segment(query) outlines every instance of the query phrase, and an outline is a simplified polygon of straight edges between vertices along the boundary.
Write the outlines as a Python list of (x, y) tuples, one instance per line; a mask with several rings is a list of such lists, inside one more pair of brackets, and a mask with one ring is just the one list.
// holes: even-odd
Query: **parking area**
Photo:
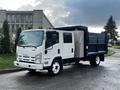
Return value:
[(43, 71), (35, 74), (31, 74), (27, 71), (13, 72), (15, 73), (1, 74), (0, 77), (0, 90), (119, 90), (120, 88), (120, 50), (116, 49), (113, 49), (116, 53), (113, 55), (105, 58), (105, 62), (102, 62), (100, 66), (98, 67), (91, 67), (88, 62), (82, 62), (78, 65), (77, 66), (73, 65), (67, 66), (64, 67), (64, 71), (60, 75), (52, 77), (49, 76), (46, 71)]

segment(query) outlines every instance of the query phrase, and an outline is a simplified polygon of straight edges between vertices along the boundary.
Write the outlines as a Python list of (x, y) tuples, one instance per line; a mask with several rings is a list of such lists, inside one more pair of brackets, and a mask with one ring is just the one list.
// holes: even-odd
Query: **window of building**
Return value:
[(10, 16), (12, 17), (12, 18), (11, 22), (14, 23), (15, 21), (15, 15)]
[(7, 20), (10, 24), (10, 15), (7, 15)]
[(14, 25), (12, 25), (12, 33), (14, 33)]
[(24, 14), (22, 14), (21, 17), (21, 23), (24, 23), (25, 19)]
[(25, 28), (26, 29), (28, 29), (28, 25), (26, 23)]
[(29, 21), (28, 15), (26, 15), (25, 18), (25, 23), (28, 23)]
[(34, 16), (30, 15), (30, 23), (34, 22), (33, 21), (33, 17)]
[(20, 15), (16, 15), (16, 23), (19, 23), (20, 21)]
[(72, 33), (63, 33), (63, 42), (66, 43), (72, 43)]

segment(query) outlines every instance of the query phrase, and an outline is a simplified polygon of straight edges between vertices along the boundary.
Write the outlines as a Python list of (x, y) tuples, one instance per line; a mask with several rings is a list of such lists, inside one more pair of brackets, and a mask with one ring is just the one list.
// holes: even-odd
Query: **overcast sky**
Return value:
[(120, 0), (0, 0), (0, 5), (2, 9), (13, 10), (28, 10), (39, 9), (43, 9), (46, 15), (55, 27), (56, 26), (74, 25), (83, 25), (88, 26), (93, 28), (94, 26), (94, 30), (97, 29), (99, 30), (103, 28), (107, 21), (110, 16), (113, 15), (114, 18), (118, 26), (119, 26), (120, 22), (120, 9), (119, 11), (120, 5)]

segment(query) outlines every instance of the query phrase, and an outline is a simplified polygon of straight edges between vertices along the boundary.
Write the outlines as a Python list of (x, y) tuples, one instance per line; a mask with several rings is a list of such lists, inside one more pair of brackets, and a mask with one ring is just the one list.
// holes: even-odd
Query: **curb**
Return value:
[(0, 70), (0, 74), (3, 74), (15, 72), (24, 71), (26, 69), (20, 68), (12, 68), (14, 69), (10, 69)]

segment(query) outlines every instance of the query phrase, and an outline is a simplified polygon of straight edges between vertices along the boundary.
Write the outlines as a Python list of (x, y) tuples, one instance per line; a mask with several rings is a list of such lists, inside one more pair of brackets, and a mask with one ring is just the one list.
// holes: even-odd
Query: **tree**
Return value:
[(16, 49), (17, 43), (21, 32), (21, 28), (18, 28), (17, 32), (16, 32), (15, 45), (15, 51)]
[(6, 53), (10, 53), (11, 52), (10, 47), (10, 41), (9, 28), (8, 22), (5, 20), (3, 24), (2, 30), (3, 28), (3, 34), (4, 36), (2, 40), (1, 41), (1, 46), (3, 51), (1, 52)]
[(3, 31), (1, 27), (0, 30), (0, 52), (1, 54), (3, 50), (2, 49), (1, 44), (3, 37), (3, 32), (1, 31)]
[(117, 40), (118, 34), (119, 33), (115, 30), (117, 29), (116, 23), (113, 19), (113, 16), (109, 16), (111, 17), (109, 18), (107, 23), (104, 27), (105, 31), (109, 37), (109, 39), (113, 40), (113, 41)]

